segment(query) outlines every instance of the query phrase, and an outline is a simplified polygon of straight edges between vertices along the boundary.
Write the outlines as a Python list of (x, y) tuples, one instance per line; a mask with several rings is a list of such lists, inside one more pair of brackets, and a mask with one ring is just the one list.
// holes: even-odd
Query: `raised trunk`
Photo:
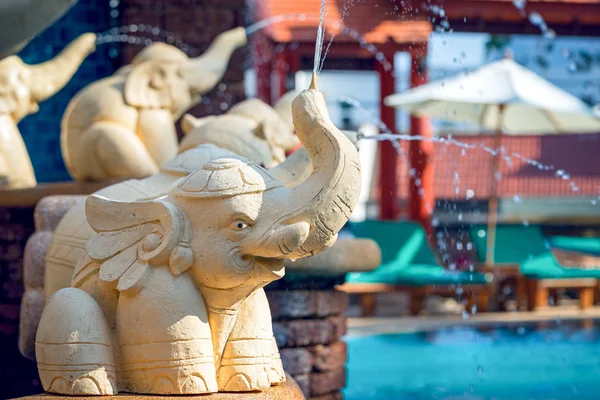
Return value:
[(75, 73), (83, 61), (89, 54), (95, 50), (96, 35), (92, 33), (87, 33), (80, 36), (66, 47), (61, 53), (51, 60), (37, 65), (27, 66), (30, 73), (30, 82), (29, 84), (33, 99), (37, 102), (41, 102), (53, 95), (65, 86)]
[[(315, 254), (329, 247), (334, 243), (338, 233), (350, 216), (360, 194), (361, 180), (359, 158), (355, 146), (334, 126), (329, 117), (323, 95), (317, 91), (314, 77), (310, 89), (303, 92), (293, 101), (292, 110), (296, 131), (311, 158), (313, 166), (312, 174), (302, 183), (292, 188), (284, 188), (287, 194), (265, 192), (265, 196), (273, 196), (273, 212), (279, 212), (283, 217), (278, 220), (272, 228), (278, 231), (297, 222), (307, 222), (310, 227), (308, 235), (300, 247), (289, 246), (289, 252), (280, 253), (280, 257), (291, 258), (299, 258)], [(274, 257), (274, 253), (279, 247), (273, 238), (278, 236), (272, 231), (265, 235), (262, 244), (262, 250), (258, 249), (255, 255), (269, 257)]]
[(187, 70), (190, 86), (193, 92), (202, 94), (211, 90), (222, 78), (225, 72), (231, 56), (235, 50), (247, 44), (246, 32), (244, 28), (240, 27), (222, 33), (216, 37), (210, 46), (201, 56), (191, 59)]

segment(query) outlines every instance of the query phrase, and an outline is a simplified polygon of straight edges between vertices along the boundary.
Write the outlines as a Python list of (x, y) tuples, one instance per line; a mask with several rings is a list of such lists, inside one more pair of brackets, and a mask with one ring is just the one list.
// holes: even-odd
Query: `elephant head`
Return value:
[[(250, 159), (266, 167), (271, 167), (284, 161), (287, 153), (297, 146), (299, 142), (297, 137), (294, 133), (294, 128), (286, 123), (287, 116), (285, 111), (276, 112), (274, 108), (256, 98), (243, 101), (235, 105), (225, 115), (199, 118), (186, 114), (182, 121), (182, 129), (186, 135), (180, 143), (180, 151), (184, 151), (203, 143), (212, 143), (226, 149)], [(291, 107), (287, 112), (291, 117)]]
[(37, 112), (39, 103), (52, 96), (66, 85), (86, 57), (95, 50), (95, 34), (87, 33), (82, 35), (72, 42), (59, 54), (53, 59), (37, 65), (27, 65), (17, 56), (11, 56), (0, 61), (0, 113), (10, 114), (16, 123), (27, 115)]
[(272, 177), (266, 169), (240, 156), (214, 159), (184, 179), (163, 198), (150, 201), (120, 202), (93, 195), (88, 198), (86, 208), (88, 222), (98, 234), (88, 242), (87, 251), (91, 258), (101, 263), (100, 278), (105, 281), (118, 281), (117, 290), (126, 291), (138, 285), (152, 265), (167, 267), (175, 277), (189, 270), (209, 307), (235, 309), (255, 290), (284, 275), (284, 259), (293, 259), (315, 254), (333, 245), (338, 233), (349, 217), (360, 193), (360, 170), (356, 147), (331, 123), (322, 95), (314, 88), (300, 94), (293, 104), (294, 125), (313, 162), (313, 172), (306, 181), (294, 187), (287, 187)]
[(221, 79), (225, 72), (231, 56), (234, 51), (248, 43), (244, 28), (240, 27), (221, 33), (201, 56), (194, 58), (190, 58), (180, 50), (172, 46), (162, 43), (156, 43), (143, 50), (133, 60), (131, 65), (118, 71), (118, 74), (127, 74), (125, 82), (125, 99), (128, 104), (137, 108), (158, 108), (171, 110), (175, 118), (179, 118), (188, 108), (199, 101), (202, 95), (211, 90)]

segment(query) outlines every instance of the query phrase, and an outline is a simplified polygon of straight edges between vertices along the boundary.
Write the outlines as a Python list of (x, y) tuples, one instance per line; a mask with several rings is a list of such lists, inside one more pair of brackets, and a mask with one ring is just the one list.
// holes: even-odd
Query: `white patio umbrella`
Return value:
[[(385, 105), (405, 109), (416, 115), (433, 117), (445, 120), (474, 123), (496, 132), (494, 148), (499, 149), (501, 134), (534, 134), (600, 132), (600, 119), (595, 117), (590, 107), (574, 96), (566, 92), (508, 58), (507, 58), (482, 67), (475, 71), (430, 83), (404, 92), (391, 95), (385, 98)], [(491, 194), (489, 208), (486, 265), (493, 265), (494, 255), (495, 229), (497, 218), (497, 174), (500, 158), (497, 151), (492, 164)]]

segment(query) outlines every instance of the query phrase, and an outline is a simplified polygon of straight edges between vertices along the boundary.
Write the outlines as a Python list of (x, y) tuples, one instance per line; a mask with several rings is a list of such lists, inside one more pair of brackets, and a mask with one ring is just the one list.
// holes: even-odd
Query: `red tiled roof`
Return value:
[[(547, 197), (600, 196), (600, 134), (594, 134), (551, 135), (537, 136), (503, 136), (501, 144), (505, 150), (505, 154), (512, 156), (510, 161), (502, 160), (500, 169), (501, 177), (498, 188), (499, 197)], [(475, 199), (488, 199), (491, 175), (490, 164), (493, 156), (480, 147), (493, 147), (493, 137), (486, 135), (475, 136), (453, 136), (453, 138), (468, 145), (478, 147), (464, 150), (455, 145), (436, 143), (434, 147), (435, 178), (434, 185), (436, 199), (466, 200), (467, 190), (472, 190)], [(408, 196), (408, 178), (409, 168), (407, 159), (399, 157), (398, 197), (405, 200)], [(401, 146), (407, 156), (408, 144), (404, 141)], [(548, 168), (538, 167), (538, 163)], [(532, 160), (529, 164), (524, 158)]]
[[(341, 16), (345, 14), (342, 24), (347, 27), (359, 33), (368, 43), (379, 44), (384, 43), (390, 40), (397, 43), (403, 43), (422, 42), (426, 41), (432, 29), (431, 24), (426, 19), (425, 13), (410, 15), (403, 11), (399, 4), (389, 1), (359, 1), (351, 2), (344, 0), (328, 0), (325, 9), (327, 16), (327, 33), (336, 35), (336, 42), (356, 42), (353, 38), (347, 35), (339, 35), (341, 30), (340, 26)], [(315, 41), (319, 19), (321, 0), (257, 0), (258, 18), (262, 19), (282, 15), (298, 15), (303, 14), (307, 17), (304, 21), (296, 20), (283, 21), (265, 28), (265, 33), (276, 42), (284, 43), (293, 41), (313, 43)], [(344, 8), (346, 4), (351, 4), (345, 13)]]

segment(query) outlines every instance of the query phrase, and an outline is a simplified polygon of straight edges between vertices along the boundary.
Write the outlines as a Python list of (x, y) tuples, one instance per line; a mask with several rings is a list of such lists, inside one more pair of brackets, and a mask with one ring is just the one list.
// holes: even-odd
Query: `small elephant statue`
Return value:
[(220, 34), (204, 54), (196, 58), (190, 58), (176, 47), (161, 43), (151, 45), (140, 52), (129, 66), (121, 68), (112, 76), (94, 83), (85, 88), (71, 100), (62, 120), (61, 147), (67, 168), (74, 179), (98, 181), (116, 178), (140, 178), (158, 173), (161, 166), (176, 155), (178, 148), (176, 131), (174, 122), (190, 107), (196, 103), (221, 80), (233, 52), (248, 43), (244, 28), (240, 27)]
[(213, 159), (173, 187), (165, 197), (147, 201), (120, 202), (93, 195), (86, 201), (86, 213), (89, 224), (97, 233), (87, 244), (87, 256), (78, 263), (70, 287), (57, 291), (48, 302), (42, 315), (36, 339), (38, 369), (45, 390), (53, 393), (87, 395), (111, 395), (122, 391), (152, 394), (198, 394), (221, 391), (250, 391), (263, 389), (285, 380), (272, 330), (270, 313), (263, 286), (284, 275), (284, 260), (310, 256), (332, 246), (356, 204), (360, 190), (360, 170), (357, 150), (331, 122), (324, 100), (313, 81), (310, 89), (300, 93), (292, 107), (296, 131), (311, 157), (314, 168), (308, 180), (291, 188), (272, 177), (264, 168), (240, 156)]
[(37, 65), (26, 65), (19, 56), (10, 56), (0, 61), (0, 187), (13, 189), (31, 187), (37, 184), (35, 175), (27, 149), (16, 124), (23, 118), (38, 111), (38, 103), (42, 102), (55, 94), (65, 86), (88, 55), (95, 50), (96, 35), (89, 33), (80, 36), (66, 47), (62, 52), (53, 59)]
[(219, 116), (210, 116), (202, 118), (196, 118), (189, 114), (184, 115), (181, 126), (185, 134), (180, 144), (180, 152), (204, 143), (211, 143), (245, 157), (265, 167), (270, 168), (284, 161), (287, 153), (294, 149), (299, 143), (298, 139), (294, 132), (294, 128), (286, 123), (287, 114), (291, 115), (291, 108), (281, 108), (279, 113), (273, 108), (259, 99), (254, 98), (243, 101), (235, 105), (224, 114)]

